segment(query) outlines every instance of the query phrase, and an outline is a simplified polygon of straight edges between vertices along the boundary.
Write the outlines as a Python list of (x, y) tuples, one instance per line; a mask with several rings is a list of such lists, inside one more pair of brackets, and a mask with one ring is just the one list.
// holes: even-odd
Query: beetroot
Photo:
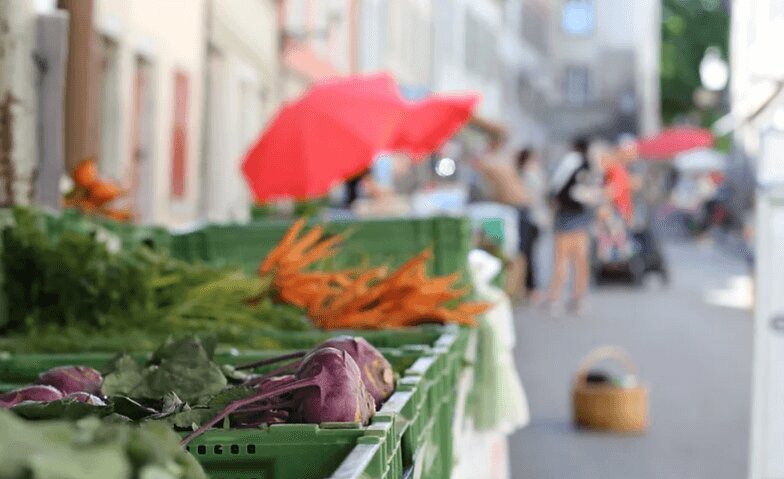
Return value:
[(19, 403), (25, 401), (35, 401), (46, 402), (55, 401), (63, 398), (62, 392), (52, 386), (44, 385), (34, 385), (21, 388), (4, 394), (0, 394), (0, 408), (10, 408)]
[[(347, 352), (331, 348), (322, 348), (312, 352), (304, 358), (294, 378), (280, 378), (269, 380), (266, 386), (261, 382), (259, 392), (252, 396), (235, 401), (226, 407), (214, 417), (183, 439), (182, 444), (185, 445), (222, 420), (227, 416), (238, 411), (243, 411), (243, 422), (253, 422), (245, 415), (250, 411), (262, 416), (272, 411), (291, 407), (295, 410), (300, 420), (310, 423), (333, 422), (359, 422), (366, 426), (375, 411), (374, 400), (365, 387), (357, 364)], [(293, 398), (290, 405), (281, 397), (290, 393)]]
[(359, 368), (365, 386), (379, 407), (394, 392), (394, 375), (391, 365), (381, 353), (363, 338), (343, 335), (332, 338), (320, 344), (316, 349), (333, 348), (347, 352), (354, 360)]
[(94, 406), (106, 406), (106, 403), (100, 398), (91, 394), (85, 392), (76, 392), (66, 395), (64, 399), (69, 400), (73, 400)]
[(39, 375), (36, 384), (53, 386), (67, 395), (76, 392), (84, 392), (96, 395), (100, 395), (100, 390), (103, 379), (100, 373), (96, 370), (92, 368), (81, 366), (63, 366), (51, 369)]

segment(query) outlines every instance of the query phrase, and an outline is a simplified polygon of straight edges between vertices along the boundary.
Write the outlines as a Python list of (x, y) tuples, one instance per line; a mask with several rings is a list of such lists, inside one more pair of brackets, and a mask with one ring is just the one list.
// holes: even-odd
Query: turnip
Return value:
[[(222, 420), (227, 416), (252, 405), (259, 406), (253, 410), (259, 414), (274, 409), (280, 409), (281, 396), (291, 393), (293, 398), (292, 405), (299, 419), (308, 423), (335, 422), (359, 422), (366, 426), (375, 411), (374, 400), (365, 387), (357, 364), (348, 353), (332, 348), (324, 348), (313, 351), (304, 358), (293, 379), (280, 380), (275, 384), (260, 388), (257, 394), (231, 403), (213, 418), (202, 425), (181, 442), (185, 445)], [(266, 409), (264, 401), (268, 401)]]
[(366, 340), (360, 337), (353, 337), (343, 335), (332, 338), (320, 344), (316, 349), (327, 348), (333, 348), (347, 352), (353, 358), (360, 370), (363, 381), (368, 391), (373, 397), (378, 407), (394, 392), (394, 374), (390, 364), (383, 355)]
[(21, 388), (4, 394), (0, 394), (0, 408), (8, 409), (21, 402), (26, 401), (32, 401), (49, 402), (58, 400), (63, 398), (63, 393), (54, 387), (46, 385), (34, 385)]
[(375, 411), (375, 402), (362, 380), (362, 375), (356, 363), (347, 351), (341, 351), (334, 348), (325, 347), (314, 351), (307, 356), (296, 374), (297, 378), (313, 378), (318, 380), (318, 389), (300, 389), (294, 393), (294, 400), (299, 402), (298, 413), (300, 419), (307, 423), (336, 422), (359, 422), (366, 426)]
[[(394, 373), (390, 364), (383, 355), (364, 338), (344, 335), (331, 338), (318, 345), (313, 349), (333, 348), (347, 352), (357, 364), (368, 392), (372, 395), (378, 408), (394, 392)], [(306, 356), (306, 352), (296, 352), (281, 356), (275, 357), (236, 367), (235, 369), (250, 369)], [(279, 374), (292, 371), (301, 365), (302, 361), (294, 361), (264, 376)]]
[(69, 400), (73, 400), (94, 406), (106, 406), (106, 403), (100, 398), (91, 394), (85, 392), (76, 392), (66, 395), (63, 399)]
[(92, 368), (83, 366), (63, 366), (51, 369), (39, 375), (35, 383), (41, 385), (47, 385), (55, 387), (67, 395), (76, 392), (83, 392), (95, 395), (100, 395), (101, 386), (103, 379), (100, 373), (96, 370)]

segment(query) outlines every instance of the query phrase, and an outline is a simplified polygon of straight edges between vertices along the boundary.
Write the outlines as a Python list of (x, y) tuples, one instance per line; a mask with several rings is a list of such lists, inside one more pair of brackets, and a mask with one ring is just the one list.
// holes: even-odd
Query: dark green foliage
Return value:
[[(670, 123), (679, 117), (688, 115), (695, 110), (693, 93), (701, 84), (699, 73), (699, 66), (706, 49), (713, 45), (720, 49), (724, 58), (728, 59), (729, 16), (719, 0), (663, 0), (661, 63), (661, 94), (662, 116), (665, 123)], [(716, 112), (706, 112), (702, 119), (704, 123), (710, 123), (711, 118), (715, 119)]]

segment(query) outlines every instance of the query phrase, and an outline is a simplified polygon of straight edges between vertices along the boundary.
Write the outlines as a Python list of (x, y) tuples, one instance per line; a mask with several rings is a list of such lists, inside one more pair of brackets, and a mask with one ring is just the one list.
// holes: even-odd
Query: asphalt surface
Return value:
[[(582, 317), (553, 318), (540, 308), (522, 307), (516, 310), (517, 343), (516, 360), (528, 397), (531, 413), (531, 424), (511, 437), (509, 446), (511, 478), (519, 479), (621, 479), (740, 479), (747, 475), (751, 368), (752, 321), (743, 286), (749, 283), (742, 278), (749, 273), (743, 261), (709, 244), (671, 243), (664, 246), (671, 272), (671, 285), (648, 284), (640, 289), (624, 286), (604, 286), (593, 290), (590, 310)], [(638, 365), (642, 381), (650, 386), (650, 430), (641, 437), (628, 437), (578, 431), (571, 426), (570, 388), (577, 363), (593, 346), (613, 344), (626, 348)]]

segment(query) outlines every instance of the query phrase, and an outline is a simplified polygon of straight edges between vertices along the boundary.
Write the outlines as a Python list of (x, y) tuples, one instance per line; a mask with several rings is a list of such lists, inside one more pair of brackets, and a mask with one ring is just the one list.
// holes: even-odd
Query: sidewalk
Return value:
[[(712, 245), (668, 244), (666, 251), (672, 275), (670, 288), (653, 287), (634, 289), (621, 286), (602, 288), (594, 292), (591, 312), (584, 317), (555, 319), (540, 310), (525, 308), (517, 310), (517, 362), (529, 397), (532, 419), (530, 426), (512, 437), (510, 444), (512, 478), (555, 479), (738, 479), (746, 476), (748, 434), (752, 324), (750, 311), (714, 305), (739, 303), (715, 301), (736, 292), (727, 290), (742, 282), (746, 267), (742, 260)], [(616, 344), (626, 348), (638, 364), (642, 378), (651, 388), (651, 430), (643, 437), (623, 437), (575, 431), (571, 425), (570, 394), (571, 378), (577, 363), (592, 347), (605, 343)]]

